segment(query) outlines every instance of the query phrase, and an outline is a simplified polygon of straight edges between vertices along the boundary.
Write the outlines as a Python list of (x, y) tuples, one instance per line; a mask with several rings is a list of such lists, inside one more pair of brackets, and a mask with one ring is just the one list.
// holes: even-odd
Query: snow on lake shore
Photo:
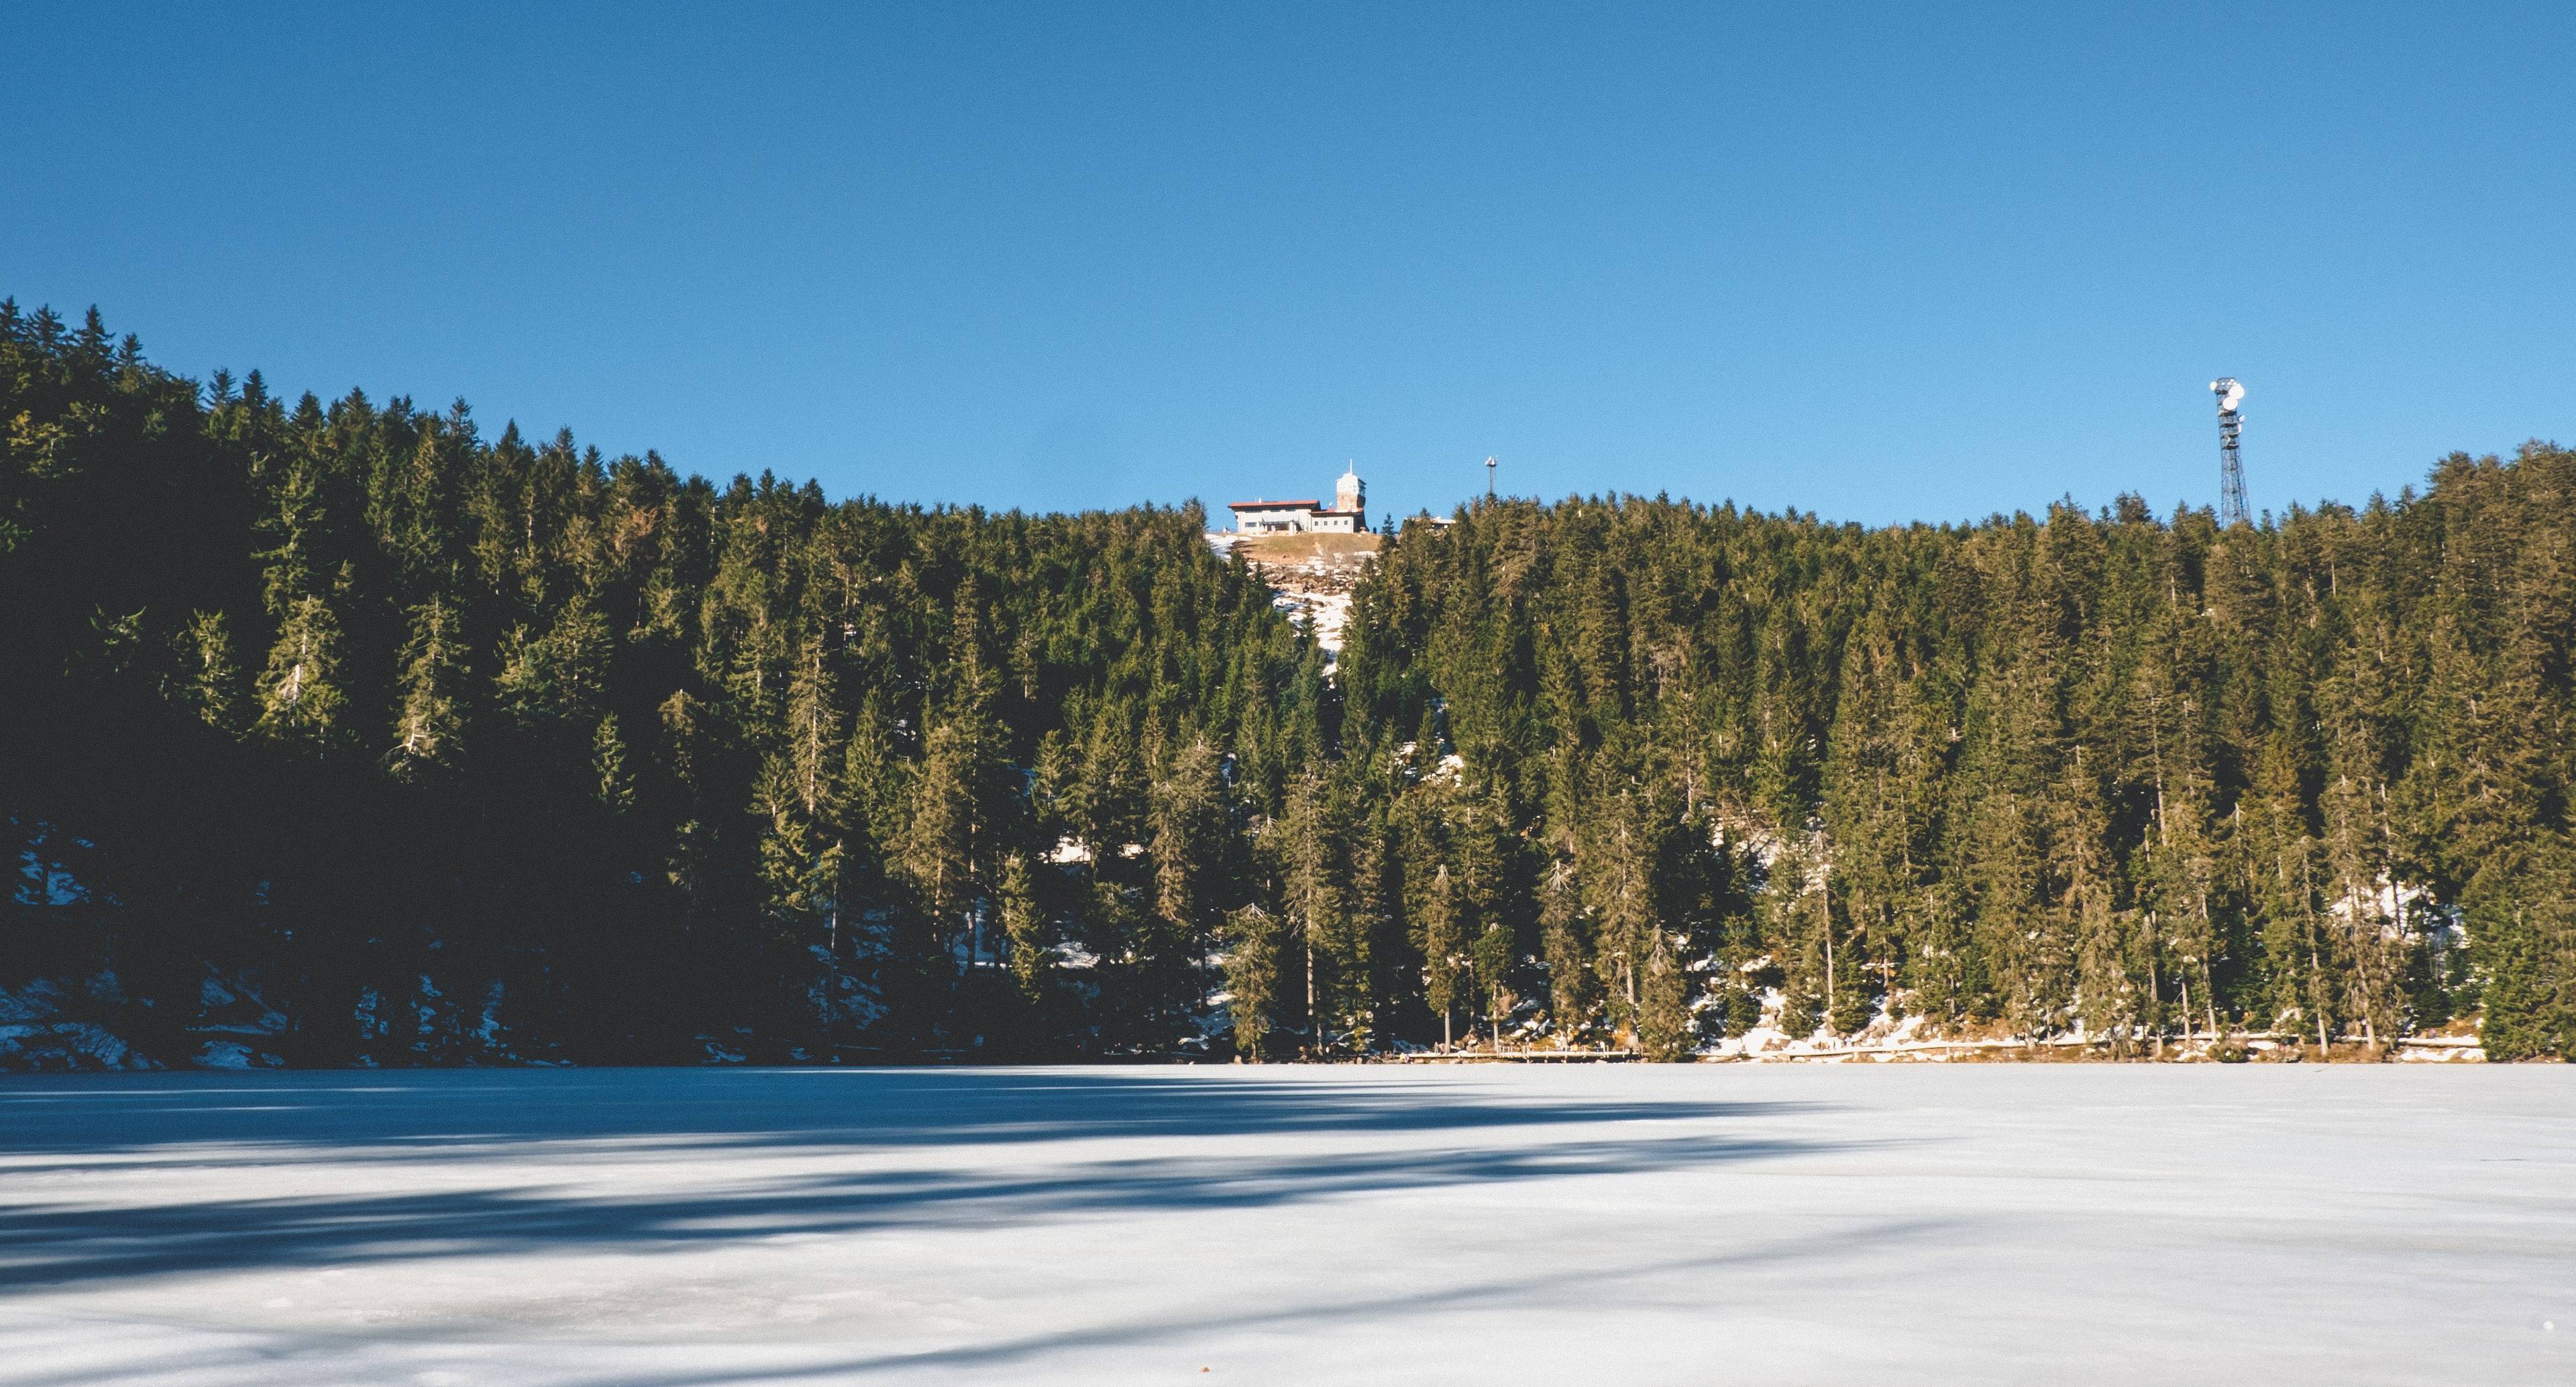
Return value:
[(2562, 1383), (2576, 1380), (2576, 1069), (2064, 1066), (1868, 1069), (1724, 1066), (1435, 1069), (587, 1070), (0, 1076), (0, 1384), (540, 1384), (1414, 1382)]

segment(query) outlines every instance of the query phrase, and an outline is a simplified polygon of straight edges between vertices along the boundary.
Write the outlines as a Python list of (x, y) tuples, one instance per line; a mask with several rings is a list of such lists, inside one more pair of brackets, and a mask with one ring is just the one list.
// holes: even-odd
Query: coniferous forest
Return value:
[(843, 499), (770, 475), (712, 481), (398, 399), (285, 399), (254, 374), (197, 382), (153, 368), (132, 338), (0, 304), (0, 789), (16, 874), (0, 928), (0, 988), (120, 1037), (142, 1061), (416, 1064), (1358, 1055), (1443, 1042), (1615, 1046), (1670, 1059), (1756, 1026), (1846, 1034), (1904, 1015), (1951, 1035), (2088, 1036), (2135, 1056), (2199, 1035), (2297, 1037), (2378, 1051), (2404, 1034), (2476, 1023), (2491, 1058), (2576, 1056), (2575, 454), (2534, 443), (2511, 459), (2445, 458), (2420, 492), (2219, 529), (2208, 511), (2114, 507), (1878, 529), (1654, 498), (1481, 502), (1391, 535), (1358, 590), (1338, 662), (1277, 611), (1258, 574), (1211, 549), (1196, 505), (1053, 517)]

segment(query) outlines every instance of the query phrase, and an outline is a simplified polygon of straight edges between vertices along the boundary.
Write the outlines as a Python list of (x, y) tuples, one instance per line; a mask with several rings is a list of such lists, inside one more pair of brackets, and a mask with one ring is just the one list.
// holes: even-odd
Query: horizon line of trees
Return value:
[(718, 485), (662, 462), (481, 430), (465, 406), (275, 397), (257, 374), (200, 383), (151, 366), (133, 339), (0, 302), (0, 595), (16, 637), (0, 675), (0, 791), (17, 870), (0, 935), (0, 987), (51, 979), (72, 1010), (170, 1064), (234, 1034), (301, 1064), (1224, 1054), (1338, 1056), (1481, 1035), (1627, 1046), (1666, 1059), (1759, 1024), (1850, 1033), (1900, 1015), (2036, 1036), (2080, 1030), (2142, 1052), (2196, 1030), (2389, 1039), (2469, 1016), (2496, 1057), (2576, 1054), (2576, 859), (2568, 822), (2573, 454), (2535, 443), (2510, 460), (2446, 458), (2425, 491), (2220, 530), (2206, 511), (2114, 508), (1875, 529), (1639, 497), (1483, 501), (1391, 536), (1357, 590), (1338, 666), (1279, 612), (1255, 572), (1210, 550), (1197, 506), (1044, 516), (845, 500), (765, 474)]

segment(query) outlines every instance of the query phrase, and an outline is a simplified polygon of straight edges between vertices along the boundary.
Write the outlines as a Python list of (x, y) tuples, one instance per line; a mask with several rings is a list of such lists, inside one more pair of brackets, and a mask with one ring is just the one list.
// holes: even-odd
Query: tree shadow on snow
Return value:
[(1044, 1142), (1097, 1137), (1329, 1132), (1418, 1132), (1749, 1115), (1815, 1105), (1511, 1094), (1428, 1077), (1405, 1082), (1243, 1076), (1240, 1070), (1024, 1069), (605, 1069), (0, 1076), (0, 1157), (133, 1155), (176, 1146), (253, 1145), (264, 1160), (293, 1159), (299, 1147), (332, 1162), (423, 1153), (450, 1159), (456, 1146), (557, 1141), (674, 1142), (707, 1149), (812, 1145), (858, 1148)]
[[(1442, 1284), (1400, 1294), (1311, 1299), (1301, 1302), (1257, 1304), (1230, 1311), (1136, 1319), (934, 1350), (877, 1354), (790, 1367), (682, 1369), (656, 1375), (622, 1371), (613, 1379), (598, 1379), (595, 1387), (727, 1387), (732, 1384), (841, 1380), (905, 1369), (1023, 1370), (1052, 1355), (1109, 1349), (1132, 1349), (1248, 1330), (1310, 1333), (1357, 1326), (1390, 1333), (1400, 1323), (1451, 1313), (1565, 1308), (1568, 1276), (1561, 1268), (1547, 1267), (1521, 1274), (1473, 1279), (1442, 1278)], [(1583, 1272), (1584, 1289), (1613, 1298), (1626, 1288), (1648, 1284), (1670, 1299), (1705, 1296), (1713, 1305), (1722, 1302), (1727, 1277), (1829, 1263), (1858, 1254), (1878, 1256), (1959, 1235), (1961, 1223), (1948, 1219), (1882, 1220), (1754, 1243), (1695, 1256), (1660, 1259)]]
[[(1444, 1081), (1267, 1080), (1128, 1071), (595, 1071), (377, 1076), (181, 1076), (0, 1086), (0, 1158), (108, 1154), (115, 1169), (150, 1151), (172, 1161), (275, 1163), (429, 1154), (508, 1161), (522, 1142), (611, 1142), (622, 1159), (718, 1162), (749, 1147), (845, 1154), (868, 1168), (729, 1182), (719, 1168), (704, 1186), (623, 1198), (536, 1187), (120, 1206), (0, 1205), (0, 1290), (164, 1275), (546, 1252), (683, 1250), (734, 1241), (922, 1226), (990, 1227), (1100, 1212), (1248, 1208), (1371, 1192), (1707, 1167), (1828, 1149), (1830, 1144), (1729, 1134), (1733, 1121), (1812, 1105), (1637, 1099), (1507, 1101), (1509, 1093)], [(992, 1148), (1090, 1137), (1235, 1138), (1199, 1154), (1115, 1159)], [(1259, 1139), (1339, 1134), (1433, 1137), (1340, 1150), (1261, 1151)], [(988, 1149), (980, 1161), (900, 1165), (913, 1150), (962, 1145)], [(1603, 1133), (1598, 1125), (1679, 1121), (1698, 1129)], [(1547, 1127), (1591, 1126), (1550, 1141)]]

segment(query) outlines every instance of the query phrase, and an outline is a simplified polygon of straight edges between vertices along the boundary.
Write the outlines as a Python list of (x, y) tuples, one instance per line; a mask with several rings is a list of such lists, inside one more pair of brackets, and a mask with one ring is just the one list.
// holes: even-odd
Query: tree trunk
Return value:
[(1834, 1032), (1835, 980), (1835, 958), (1830, 899), (1830, 865), (1820, 869), (1819, 878), (1823, 933), (1826, 958), (1826, 1000), (1825, 1027), (1830, 1034)]
[[(2314, 940), (2315, 924), (2312, 911), (2308, 922), (2310, 934), (2308, 949), (2310, 955), (2313, 997), (2322, 992), (2322, 970)], [(2332, 1062), (2323, 1007), (2320, 1003), (2316, 1010), (2316, 1021), (2320, 1047), (2320, 1062)]]
[(1305, 990), (1308, 1013), (1308, 1046), (1310, 1054), (1320, 1058), (1322, 1051), (1322, 1027), (1317, 1008), (1317, 995), (1315, 969), (1315, 948), (1310, 927), (1305, 941), (1307, 945), (1305, 963)]
[(835, 997), (837, 977), (837, 904), (827, 916), (827, 956), (824, 977), (824, 1041), (828, 1060), (837, 1062), (837, 1051), (833, 1048), (836, 1017)]
[(2152, 1044), (2154, 1056), (2160, 1060), (2164, 1055), (2164, 1028), (2161, 1015), (2161, 997), (2153, 945), (2151, 940), (2149, 950), (2150, 981), (2149, 1010), (2153, 1021)]

